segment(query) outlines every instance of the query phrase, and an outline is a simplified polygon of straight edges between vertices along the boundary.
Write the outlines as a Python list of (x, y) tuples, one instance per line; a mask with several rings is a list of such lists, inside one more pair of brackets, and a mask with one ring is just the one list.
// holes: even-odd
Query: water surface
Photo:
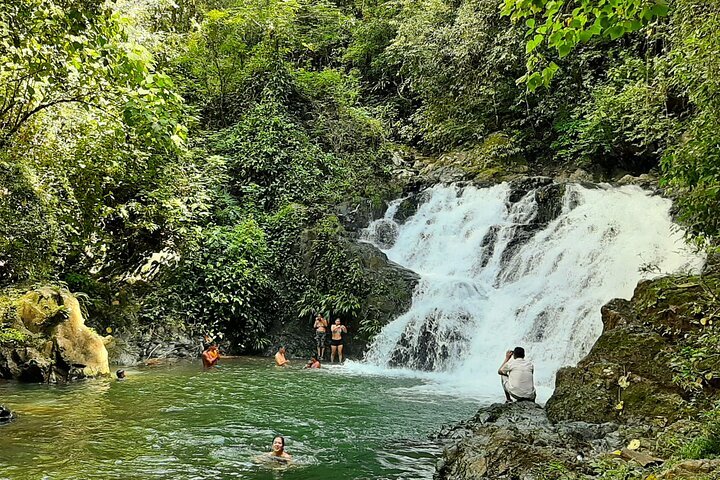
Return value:
[[(275, 368), (267, 358), (225, 360), (219, 369), (204, 372), (196, 363), (130, 370), (127, 381), (97, 380), (63, 386), (25, 385), (9, 382), (0, 384), (0, 401), (19, 414), (18, 420), (0, 429), (0, 479), (236, 479), (412, 479), (431, 478), (441, 448), (428, 438), (442, 426), (471, 416), (479, 406), (474, 401), (419, 391), (424, 380), (359, 374), (343, 367), (303, 370), (297, 364), (288, 369)], [(257, 456), (268, 451), (275, 434), (284, 434), (295, 461), (288, 467), (257, 462)]]

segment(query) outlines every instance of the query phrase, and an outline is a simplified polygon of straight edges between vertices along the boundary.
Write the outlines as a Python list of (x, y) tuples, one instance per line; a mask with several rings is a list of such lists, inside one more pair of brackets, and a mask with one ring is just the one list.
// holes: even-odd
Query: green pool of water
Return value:
[[(203, 371), (196, 363), (130, 370), (124, 383), (106, 379), (61, 386), (25, 385), (10, 382), (0, 383), (0, 401), (20, 415), (16, 421), (0, 428), (0, 479), (24, 480), (41, 479), (409, 479), (431, 478), (441, 448), (428, 438), (442, 426), (471, 416), (478, 407), (474, 402), (440, 395), (422, 394), (413, 390), (422, 380), (351, 374), (343, 367), (303, 370), (297, 364), (288, 369), (275, 368), (267, 358), (226, 359), (218, 370)], [(287, 467), (257, 461), (258, 455), (268, 451), (275, 434), (283, 434), (295, 462)]]

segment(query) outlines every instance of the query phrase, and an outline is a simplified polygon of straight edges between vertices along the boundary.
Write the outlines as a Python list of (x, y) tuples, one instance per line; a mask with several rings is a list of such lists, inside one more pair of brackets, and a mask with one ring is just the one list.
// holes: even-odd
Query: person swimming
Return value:
[(126, 380), (126, 375), (125, 370), (121, 369), (118, 369), (116, 372), (117, 381), (122, 381)]
[(273, 440), (271, 451), (267, 454), (270, 459), (286, 463), (291, 461), (292, 458), (290, 454), (285, 451), (285, 440), (283, 436), (276, 436)]

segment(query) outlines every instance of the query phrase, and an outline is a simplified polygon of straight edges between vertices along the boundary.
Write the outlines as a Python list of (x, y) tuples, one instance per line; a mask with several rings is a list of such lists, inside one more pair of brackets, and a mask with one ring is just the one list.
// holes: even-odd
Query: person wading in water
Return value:
[(220, 357), (218, 346), (213, 344), (208, 347), (202, 354), (203, 367), (207, 368), (211, 368), (217, 365), (217, 363)]
[(290, 454), (285, 451), (285, 440), (283, 436), (276, 436), (273, 441), (271, 451), (268, 455), (274, 460), (277, 460), (283, 462), (289, 462), (292, 458)]
[(287, 360), (285, 355), (286, 351), (286, 347), (280, 347), (278, 351), (275, 355), (275, 362), (277, 366), (279, 366), (283, 367), (290, 364), (289, 360)]
[(315, 330), (315, 338), (317, 349), (318, 359), (324, 359), (324, 355), (326, 343), (328, 322), (322, 315), (318, 313), (313, 326)]

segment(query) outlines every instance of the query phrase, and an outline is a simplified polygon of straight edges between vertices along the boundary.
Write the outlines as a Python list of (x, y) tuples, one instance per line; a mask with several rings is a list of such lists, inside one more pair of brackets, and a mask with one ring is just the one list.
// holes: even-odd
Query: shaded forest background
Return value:
[[(338, 206), (367, 201), (377, 209), (403, 191), (391, 174), (393, 155), (433, 157), (458, 150), (475, 157), (487, 174), (509, 170), (548, 174), (582, 168), (602, 178), (656, 171), (663, 189), (676, 200), (678, 218), (699, 246), (712, 248), (719, 233), (720, 133), (720, 3), (693, 0), (651, 4), (655, 11), (638, 19), (608, 16), (592, 35), (569, 31), (583, 14), (572, 2), (509, 2), (514, 21), (496, 0), (223, 0), (122, 0), (105, 4), (76, 0), (1, 0), (0, 5), (0, 286), (5, 292), (51, 281), (80, 293), (93, 327), (129, 332), (162, 327), (227, 336), (240, 352), (259, 352), (268, 346), (264, 333), (271, 321), (304, 322), (318, 309), (348, 318), (363, 335), (372, 336), (381, 326), (363, 312), (362, 298), (375, 288), (342, 242), (346, 230), (338, 217)], [(628, 12), (639, 3), (634, 0), (600, 0), (600, 7)], [(536, 26), (546, 19), (550, 32), (538, 40)], [(562, 44), (550, 31), (577, 39)]]

